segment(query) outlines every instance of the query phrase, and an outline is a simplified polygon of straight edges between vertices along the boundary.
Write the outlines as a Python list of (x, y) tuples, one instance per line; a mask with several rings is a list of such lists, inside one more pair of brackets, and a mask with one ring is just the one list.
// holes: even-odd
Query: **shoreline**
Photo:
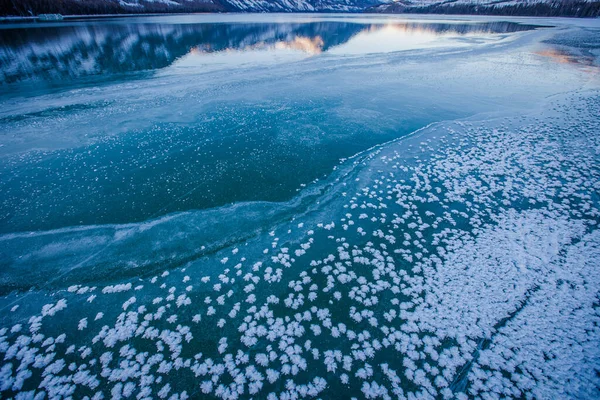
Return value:
[(402, 16), (414, 18), (426, 18), (434, 16), (448, 18), (464, 17), (527, 18), (535, 19), (550, 18), (572, 18), (588, 20), (600, 20), (600, 16), (583, 16), (561, 15), (557, 16), (549, 15), (524, 15), (514, 14), (480, 13), (473, 14), (463, 13), (435, 13), (408, 11), (410, 12), (373, 12), (370, 8), (362, 12), (348, 12), (322, 11), (309, 12), (305, 11), (277, 12), (253, 12), (235, 11), (195, 12), (160, 12), (97, 14), (70, 14), (66, 15), (58, 14), (62, 19), (52, 20), (48, 20), (40, 19), (40, 14), (36, 16), (0, 16), (0, 24), (6, 23), (21, 22), (58, 23), (68, 20), (76, 20), (80, 19), (84, 20), (118, 18), (145, 17), (177, 16), (190, 15), (280, 15), (286, 16), (289, 15), (355, 15), (359, 16), (366, 15), (378, 15), (383, 17)]

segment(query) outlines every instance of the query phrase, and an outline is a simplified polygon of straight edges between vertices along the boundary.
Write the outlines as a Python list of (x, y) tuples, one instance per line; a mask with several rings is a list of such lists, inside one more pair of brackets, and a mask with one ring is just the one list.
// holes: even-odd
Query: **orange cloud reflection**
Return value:
[(574, 53), (557, 48), (553, 48), (551, 49), (546, 49), (534, 52), (534, 54), (544, 57), (549, 58), (553, 61), (560, 64), (567, 64), (582, 67), (582, 70), (587, 72), (596, 74), (600, 72), (598, 66), (594, 64), (594, 57)]
[(219, 52), (240, 52), (256, 50), (268, 50), (272, 49), (279, 50), (293, 50), (302, 52), (313, 55), (322, 53), (324, 48), (325, 43), (321, 36), (310, 37), (302, 36), (297, 36), (290, 40), (282, 40), (274, 42), (266, 42), (262, 41), (248, 45), (237, 47), (230, 47), (218, 50), (214, 50), (208, 46), (204, 45), (193, 48), (190, 51), (191, 54), (203, 54)]

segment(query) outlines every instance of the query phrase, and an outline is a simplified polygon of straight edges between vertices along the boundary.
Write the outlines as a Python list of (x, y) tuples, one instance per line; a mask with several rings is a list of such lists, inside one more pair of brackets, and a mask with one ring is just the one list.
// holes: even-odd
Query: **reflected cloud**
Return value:
[[(55, 26), (39, 27), (32, 23), (0, 30), (0, 85), (34, 82), (45, 82), (62, 86), (71, 83), (80, 83), (83, 78), (105, 79), (130, 78), (139, 71), (156, 71), (172, 66), (192, 67), (212, 64), (229, 65), (243, 64), (257, 59), (267, 62), (298, 59), (304, 56), (314, 56), (327, 52), (334, 54), (361, 54), (396, 51), (420, 47), (446, 45), (445, 39), (473, 34), (517, 32), (535, 27), (506, 22), (484, 23), (448, 23), (424, 22), (368, 24), (349, 22), (257, 23), (139, 23), (144, 19), (120, 20), (106, 20), (65, 23)], [(221, 58), (208, 58), (219, 53)], [(290, 57), (279, 57), (289, 53)], [(222, 56), (235, 54), (229, 58)]]
[[(264, 42), (260, 42), (245, 46), (228, 48), (219, 51), (230, 52), (240, 52), (260, 50), (295, 50), (310, 54), (319, 54), (323, 52), (324, 44), (325, 42), (321, 36), (310, 37), (298, 36), (290, 40), (283, 40), (272, 43)], [(202, 47), (196, 47), (191, 50), (190, 53), (196, 55), (200, 55), (214, 52), (209, 45)]]
[(313, 54), (319, 54), (323, 51), (324, 45), (324, 40), (319, 36), (313, 38), (303, 37), (295, 37), (292, 41), (288, 42), (278, 42), (274, 45), (276, 49), (289, 49), (302, 51), (306, 53)]
[(558, 48), (550, 48), (535, 52), (535, 54), (550, 59), (554, 62), (561, 64), (567, 64), (581, 67), (585, 71), (596, 74), (600, 72), (599, 68), (600, 66), (596, 64), (596, 59), (593, 55), (577, 53), (576, 49)]

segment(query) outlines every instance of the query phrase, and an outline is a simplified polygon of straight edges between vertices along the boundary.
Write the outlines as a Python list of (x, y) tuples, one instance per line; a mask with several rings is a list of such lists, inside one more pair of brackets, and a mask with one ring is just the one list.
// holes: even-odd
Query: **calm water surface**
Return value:
[[(0, 142), (0, 233), (38, 231), (72, 226), (137, 222), (179, 211), (206, 209), (246, 201), (283, 201), (292, 198), (305, 184), (328, 175), (341, 160), (371, 147), (405, 135), (432, 122), (526, 105), (532, 100), (566, 88), (574, 78), (556, 79), (563, 71), (555, 68), (553, 58), (526, 53), (527, 60), (513, 58), (508, 44), (526, 40), (527, 34), (543, 28), (529, 24), (500, 21), (423, 20), (353, 16), (169, 16), (101, 19), (42, 24), (6, 24), (0, 27)], [(523, 64), (516, 70), (512, 66), (515, 61)]]

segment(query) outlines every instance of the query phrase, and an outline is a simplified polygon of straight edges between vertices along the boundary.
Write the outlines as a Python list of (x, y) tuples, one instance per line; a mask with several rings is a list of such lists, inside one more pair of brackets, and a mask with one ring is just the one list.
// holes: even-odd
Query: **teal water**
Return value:
[[(45, 26), (29, 25), (2, 27), (0, 53), (3, 65), (2, 136), (0, 175), (0, 229), (2, 233), (47, 230), (72, 226), (137, 222), (179, 211), (213, 208), (242, 201), (283, 201), (292, 198), (302, 185), (327, 175), (339, 160), (411, 132), (430, 123), (465, 116), (520, 101), (531, 95), (530, 88), (519, 88), (514, 92), (487, 93), (487, 86), (494, 82), (487, 80), (476, 87), (458, 79), (476, 80), (444, 64), (445, 51), (472, 52), (483, 46), (494, 46), (511, 39), (511, 34), (534, 29), (531, 25), (501, 22), (475, 23), (400, 21), (311, 18), (257, 23), (248, 21), (213, 23), (209, 17), (163, 17), (147, 20), (142, 18), (97, 20)], [(432, 54), (443, 59), (430, 65), (421, 63)], [(446, 78), (424, 73), (429, 68), (440, 69)], [(540, 96), (548, 89), (540, 87)]]
[(0, 398), (270, 399), (323, 398), (592, 398), (598, 395), (598, 288), (600, 163), (598, 158), (600, 25), (594, 20), (405, 17), (333, 15), (199, 15), (71, 20), (54, 24), (0, 24)]
[[(402, 137), (429, 124), (484, 113), (526, 109), (547, 96), (580, 85), (589, 75), (574, 68), (584, 57), (575, 53), (571, 64), (543, 52), (546, 46), (535, 45), (535, 37), (549, 31), (547, 22), (536, 25), (496, 20), (475, 21), (341, 16), (168, 16), (86, 20), (48, 24), (6, 24), (1, 26), (2, 94), (0, 98), (0, 233), (5, 234), (0, 255), (7, 290), (36, 282), (48, 270), (70, 271), (75, 264), (103, 265), (90, 275), (88, 267), (74, 269), (93, 281), (108, 268), (126, 275), (152, 271), (164, 265), (175, 265), (254, 234), (311, 207), (339, 162), (372, 147)], [(111, 231), (128, 231), (128, 224), (164, 220), (167, 226), (114, 241)], [(156, 250), (147, 254), (148, 243)]]

